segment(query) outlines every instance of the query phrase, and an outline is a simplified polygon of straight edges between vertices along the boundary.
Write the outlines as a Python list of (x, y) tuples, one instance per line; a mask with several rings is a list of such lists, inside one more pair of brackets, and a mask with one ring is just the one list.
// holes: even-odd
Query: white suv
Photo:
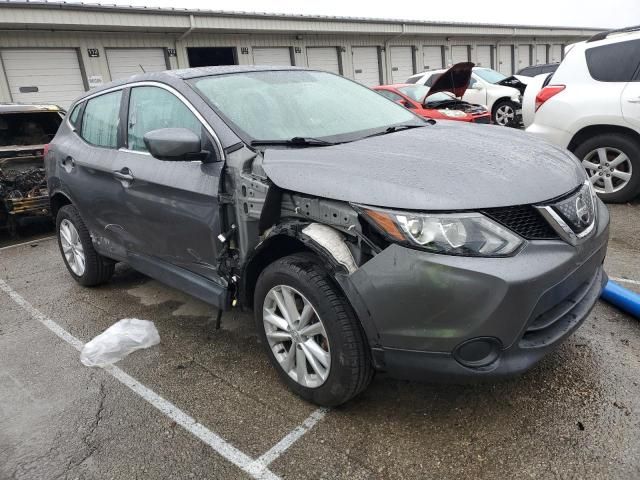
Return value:
[[(483, 67), (474, 67), (469, 85), (462, 98), (465, 102), (484, 105), (491, 111), (493, 123), (504, 126), (517, 127), (521, 122), (521, 91), (516, 88), (499, 84), (504, 81), (524, 87), (521, 79), (514, 79), (492, 69)], [(434, 80), (448, 69), (438, 69), (415, 74), (408, 79), (406, 83), (410, 83), (431, 86)]]
[(624, 29), (600, 33), (585, 42), (573, 45), (555, 73), (550, 76), (538, 76), (529, 85), (525, 93), (525, 119), (526, 131), (573, 152), (582, 162), (596, 191), (603, 200), (609, 202), (626, 202), (640, 194), (640, 27)]

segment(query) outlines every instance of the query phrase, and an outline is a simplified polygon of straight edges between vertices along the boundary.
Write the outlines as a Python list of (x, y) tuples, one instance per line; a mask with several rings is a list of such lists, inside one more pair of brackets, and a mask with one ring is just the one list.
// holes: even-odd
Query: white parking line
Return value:
[(258, 473), (262, 471), (266, 471), (267, 467), (280, 456), (307, 432), (316, 425), (319, 421), (323, 419), (329, 410), (325, 408), (320, 408), (315, 411), (300, 425), (293, 430), (269, 450), (259, 457), (250, 468), (253, 472)]
[(28, 245), (35, 243), (41, 242), (47, 240), (55, 239), (57, 237), (55, 236), (47, 236), (49, 237), (45, 237), (30, 241), (20, 243), (7, 246), (3, 247), (0, 247), (0, 251)]
[[(201, 424), (174, 405), (157, 394), (117, 367), (112, 365), (103, 369), (158, 410), (181, 426), (210, 447), (223, 457), (241, 469), (255, 479), (276, 480), (280, 478), (266, 468), (256, 468), (256, 460), (247, 455)], [(80, 351), (85, 344), (34, 307), (19, 294), (12, 289), (7, 283), (0, 279), (0, 289), (10, 297), (18, 305), (36, 320), (41, 323), (61, 339)]]
[(610, 281), (611, 280), (616, 282), (625, 283), (636, 285), (640, 285), (640, 281), (630, 279), (614, 277), (610, 277)]

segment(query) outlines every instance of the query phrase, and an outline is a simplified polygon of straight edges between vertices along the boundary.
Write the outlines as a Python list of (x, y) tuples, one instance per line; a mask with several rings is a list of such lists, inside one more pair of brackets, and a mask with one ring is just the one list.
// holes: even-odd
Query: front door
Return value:
[(159, 267), (179, 267), (212, 280), (219, 279), (216, 269), (217, 247), (217, 236), (220, 232), (220, 224), (218, 202), (218, 185), (223, 162), (179, 161), (164, 161), (156, 159), (149, 154), (143, 140), (144, 135), (150, 131), (163, 128), (188, 128), (203, 138), (203, 148), (212, 151), (212, 161), (216, 158), (208, 134), (185, 100), (178, 98), (174, 92), (159, 86), (137, 86), (130, 89), (125, 138), (127, 147), (120, 149), (113, 166), (115, 178), (123, 192), (122, 206), (124, 213), (120, 223), (128, 234), (124, 238), (128, 239), (127, 252)]

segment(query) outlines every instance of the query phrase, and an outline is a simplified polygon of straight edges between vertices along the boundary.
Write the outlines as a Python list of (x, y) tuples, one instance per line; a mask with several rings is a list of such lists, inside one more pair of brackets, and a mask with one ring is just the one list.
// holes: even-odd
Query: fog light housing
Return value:
[(456, 347), (453, 353), (454, 359), (467, 368), (479, 368), (488, 366), (495, 362), (499, 357), (502, 349), (502, 345), (500, 341), (493, 337), (478, 337), (466, 341)]

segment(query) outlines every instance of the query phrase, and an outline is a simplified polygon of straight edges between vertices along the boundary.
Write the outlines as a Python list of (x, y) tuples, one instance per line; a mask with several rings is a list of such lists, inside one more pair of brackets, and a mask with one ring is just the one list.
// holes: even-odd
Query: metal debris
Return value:
[(25, 198), (30, 198), (39, 197), (47, 194), (46, 175), (44, 168), (33, 167), (24, 171), (10, 170), (4, 170), (0, 169), (0, 201), (5, 199), (14, 200), (19, 200)]

